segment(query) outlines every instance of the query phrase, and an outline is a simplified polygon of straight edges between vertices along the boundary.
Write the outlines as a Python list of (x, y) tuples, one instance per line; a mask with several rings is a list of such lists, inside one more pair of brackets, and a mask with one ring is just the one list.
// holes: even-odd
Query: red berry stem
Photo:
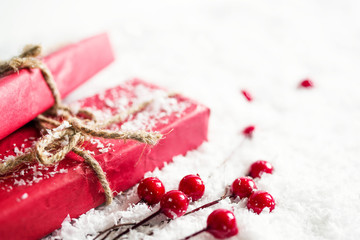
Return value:
[(229, 186), (226, 187), (226, 191), (222, 197), (218, 199), (203, 205), (191, 211), (186, 213), (185, 215), (187, 215), (200, 210), (214, 205), (218, 203), (222, 200), (228, 197), (233, 198), (240, 197), (240, 199), (247, 197), (249, 197), (257, 188), (256, 184), (255, 183), (251, 178), (245, 177), (242, 177), (235, 179), (232, 185), (231, 186), (231, 191)]
[(228, 197), (233, 197), (233, 194), (229, 194), (228, 188), (228, 186), (224, 195), (218, 199), (203, 205), (197, 208), (192, 210), (193, 211), (188, 212), (185, 214), (183, 215), (185, 216), (189, 214), (191, 214), (200, 210), (214, 205), (218, 203), (222, 200)]
[[(151, 215), (146, 219), (145, 219), (140, 222), (136, 224), (129, 223), (121, 224), (116, 225), (105, 230), (98, 235), (104, 234), (102, 233), (108, 231), (109, 231), (105, 236), (105, 237), (100, 240), (102, 240), (106, 239), (107, 235), (108, 237), (111, 232), (110, 231), (119, 227), (129, 225), (134, 225), (134, 226), (128, 229), (119, 235), (123, 236), (122, 235), (127, 233), (132, 229), (139, 227), (135, 225), (139, 225), (139, 226), (146, 222), (150, 220), (152, 215)], [(232, 193), (231, 195), (229, 192), (229, 188), (228, 186), (224, 195), (218, 199), (203, 205), (191, 211), (184, 214), (184, 216), (198, 211), (205, 208), (209, 207), (218, 203), (222, 200), (228, 197), (234, 197)], [(170, 223), (171, 219), (170, 219), (165, 220)], [(160, 210), (159, 211), (154, 213), (153, 215), (158, 213)], [(205, 231), (206, 231), (206, 229), (202, 230)], [(95, 240), (97, 237), (94, 239)]]
[(207, 231), (206, 227), (205, 229), (199, 230), (201, 231), (196, 232), (189, 236), (188, 236), (182, 240), (186, 240), (196, 236), (197, 235), (203, 232)]
[[(99, 232), (93, 240), (95, 240), (105, 233), (107, 234), (101, 239), (99, 240), (103, 240), (105, 239), (109, 236), (111, 232), (120, 228), (120, 227), (127, 226), (131, 226), (136, 224), (134, 223), (124, 223), (120, 224), (117, 224), (110, 227), (104, 230)], [(139, 201), (134, 204), (136, 205), (140, 203), (143, 203), (144, 202), (143, 200), (139, 200)], [(117, 220), (120, 221), (120, 219)]]
[[(217, 170), (221, 167), (225, 165), (228, 161), (230, 161), (235, 154), (238, 150), (243, 145), (247, 139), (246, 137), (240, 141), (232, 150), (226, 157), (215, 169)], [(211, 178), (214, 174), (215, 172), (214, 171), (209, 174), (211, 175), (208, 175), (208, 178)]]
[[(118, 239), (122, 236), (128, 233), (132, 230), (137, 228), (153, 218), (159, 214), (162, 213), (167, 217), (170, 219), (174, 219), (177, 217), (183, 216), (185, 213), (188, 207), (189, 203), (189, 198), (181, 191), (176, 190), (172, 190), (168, 192), (162, 197), (160, 204), (160, 209), (156, 212), (147, 217), (126, 230), (117, 235), (114, 239)], [(112, 229), (110, 229), (106, 235), (100, 240), (104, 240), (111, 233)]]
[(158, 215), (163, 211), (161, 209), (159, 210), (142, 220), (130, 228), (129, 228), (118, 235), (112, 240), (114, 240), (118, 239), (122, 236), (130, 232), (130, 230), (134, 230), (135, 229), (152, 219)]
[(117, 224), (110, 227), (98, 233), (98, 235), (92, 240), (95, 240), (105, 233), (108, 233), (101, 239), (106, 239), (110, 234), (112, 231), (124, 226), (131, 226), (136, 224), (134, 223), (124, 223), (122, 224)]

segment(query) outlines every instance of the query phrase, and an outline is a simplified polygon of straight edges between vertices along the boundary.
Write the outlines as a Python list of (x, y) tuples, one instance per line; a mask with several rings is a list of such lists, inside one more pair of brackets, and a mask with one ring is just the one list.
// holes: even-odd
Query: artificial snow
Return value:
[[(167, 190), (176, 189), (182, 177), (192, 173), (199, 173), (206, 185), (205, 196), (189, 206), (189, 210), (221, 196), (226, 188), (235, 178), (246, 174), (251, 163), (259, 159), (270, 161), (276, 169), (272, 175), (266, 174), (256, 181), (259, 188), (272, 194), (277, 204), (273, 212), (258, 215), (246, 210), (246, 201), (225, 199), (215, 206), (164, 224), (162, 216), (150, 222), (155, 226), (142, 228), (129, 234), (129, 239), (180, 239), (203, 228), (206, 224), (206, 218), (214, 209), (223, 208), (234, 210), (240, 233), (232, 239), (244, 240), (289, 239), (343, 239), (356, 240), (360, 238), (360, 193), (359, 189), (360, 171), (360, 96), (359, 92), (360, 62), (360, 23), (359, 19), (360, 5), (358, 0), (330, 1), (326, 0), (282, 1), (249, 0), (179, 1), (103, 1), (99, 3), (88, 1), (73, 1), (67, 0), (60, 4), (50, 1), (4, 1), (0, 3), (1, 15), (1, 28), (4, 34), (0, 39), (0, 55), (2, 60), (12, 56), (27, 43), (41, 43), (53, 49), (62, 41), (75, 41), (103, 30), (109, 31), (116, 54), (116, 62), (67, 97), (66, 101), (70, 102), (96, 93), (135, 77), (139, 77), (196, 99), (211, 108), (209, 140), (198, 149), (174, 158), (174, 163), (146, 175), (160, 177)], [(135, 222), (157, 210), (150, 210), (145, 204), (137, 204), (136, 188), (118, 196), (112, 205), (91, 210), (77, 219), (65, 219), (61, 229), (54, 232), (48, 239), (91, 239), (100, 231), (114, 224), (121, 218), (121, 222)], [(244, 140), (240, 130), (251, 124), (256, 126), (253, 138)], [(297, 89), (300, 81), (309, 77), (314, 83), (314, 89)], [(246, 88), (255, 99), (249, 103), (239, 91)], [(210, 234), (204, 233), (193, 239), (211, 239)], [(235, 148), (234, 153), (225, 164), (221, 164)], [(51, 9), (34, 15), (35, 9)], [(24, 27), (24, 18), (28, 27)]]
[(28, 198), (28, 194), (26, 193), (25, 193), (21, 196), (21, 200), (23, 200), (27, 198)]

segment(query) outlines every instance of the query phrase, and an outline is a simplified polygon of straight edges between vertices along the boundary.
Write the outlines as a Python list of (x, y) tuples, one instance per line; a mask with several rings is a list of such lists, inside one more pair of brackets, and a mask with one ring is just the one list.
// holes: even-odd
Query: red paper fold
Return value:
[[(138, 80), (134, 80), (122, 86), (110, 89), (104, 93), (96, 95), (81, 102), (81, 107), (90, 107), (101, 115), (114, 114), (142, 101), (147, 100), (146, 95), (150, 92), (157, 100), (141, 112), (131, 117), (123, 124), (113, 125), (111, 129), (122, 129), (141, 128), (160, 132), (165, 135), (156, 146), (149, 146), (132, 141), (106, 140), (97, 138), (85, 143), (84, 147), (93, 153), (96, 159), (105, 171), (112, 190), (118, 192), (126, 190), (138, 182), (143, 176), (145, 172), (163, 167), (165, 162), (170, 162), (175, 155), (184, 154), (188, 151), (197, 148), (207, 137), (209, 109), (187, 98), (180, 96), (169, 98), (162, 95), (163, 91), (157, 87)], [(45, 236), (59, 227), (66, 216), (76, 217), (103, 203), (105, 199), (103, 191), (93, 171), (74, 153), (69, 153), (64, 160), (54, 167), (47, 167), (36, 165), (31, 165), (15, 173), (0, 179), (0, 239), (35, 239)], [(13, 155), (32, 146), (39, 133), (34, 127), (29, 124), (0, 141), (0, 160)]]
[[(2, 139), (33, 119), (39, 114), (50, 108), (54, 104), (54, 99), (39, 70), (35, 69), (30, 70), (24, 69), (16, 73), (0, 78), (0, 95), (1, 99), (0, 104), (0, 139)], [(110, 43), (107, 34), (104, 33), (84, 40), (78, 43), (69, 45), (51, 54), (43, 59), (44, 62), (48, 67), (52, 73), (55, 81), (62, 97), (64, 97), (95, 74), (112, 62), (114, 58)]]

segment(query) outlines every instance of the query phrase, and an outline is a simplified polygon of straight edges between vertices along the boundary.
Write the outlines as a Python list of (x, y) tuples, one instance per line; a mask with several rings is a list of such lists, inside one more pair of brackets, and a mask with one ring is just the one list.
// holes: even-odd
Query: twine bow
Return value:
[[(71, 151), (82, 157), (87, 164), (94, 170), (104, 190), (107, 205), (112, 202), (113, 196), (110, 186), (105, 173), (98, 162), (86, 151), (81, 148), (81, 144), (90, 137), (99, 137), (109, 139), (121, 139), (125, 140), (130, 139), (146, 144), (155, 145), (163, 136), (158, 132), (134, 131), (112, 131), (103, 129), (114, 123), (118, 123), (123, 121), (130, 115), (142, 110), (151, 103), (151, 100), (130, 108), (127, 112), (118, 114), (102, 122), (97, 121), (95, 116), (90, 110), (84, 109), (80, 109), (78, 113), (86, 115), (90, 120), (87, 119), (83, 120), (73, 114), (68, 106), (62, 104), (60, 94), (53, 79), (52, 74), (42, 61), (36, 57), (40, 55), (41, 51), (41, 46), (35, 45), (28, 45), (18, 57), (14, 57), (8, 61), (0, 63), (0, 76), (13, 72), (17, 72), (21, 69), (26, 68), (39, 68), (54, 97), (55, 102), (53, 107), (44, 115), (42, 114), (38, 115), (36, 119), (40, 129), (52, 129), (38, 141), (34, 147), (30, 149), (27, 153), (11, 158), (0, 164), (0, 175), (4, 175), (15, 171), (25, 163), (33, 163), (38, 162), (46, 166), (51, 166), (63, 160), (67, 154)], [(65, 120), (62, 123), (45, 115), (53, 115)]]

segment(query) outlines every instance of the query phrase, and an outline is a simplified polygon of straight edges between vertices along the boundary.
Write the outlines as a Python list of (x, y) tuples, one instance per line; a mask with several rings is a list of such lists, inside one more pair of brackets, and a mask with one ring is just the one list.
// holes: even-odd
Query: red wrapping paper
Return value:
[[(0, 139), (2, 139), (33, 119), (39, 114), (47, 110), (54, 104), (54, 99), (41, 74), (40, 70), (36, 69), (22, 69), (19, 72), (0, 78), (0, 94), (1, 98), (0, 109), (0, 121), (1, 125), (0, 130)], [(69, 45), (51, 54), (43, 59), (44, 62), (48, 67), (52, 73), (62, 98), (94, 75), (113, 61), (114, 57), (107, 34), (102, 34), (86, 39), (78, 43)]]
[[(64, 160), (54, 167), (46, 167), (38, 165), (32, 165), (0, 179), (0, 235), (0, 239), (35, 239), (45, 236), (61, 226), (62, 221), (69, 214), (72, 219), (105, 202), (104, 192), (93, 171), (75, 153), (69, 153)], [(165, 135), (156, 146), (150, 146), (133, 141), (106, 140), (94, 138), (84, 144), (85, 148), (93, 152), (95, 158), (105, 171), (112, 190), (118, 192), (126, 190), (136, 184), (143, 176), (145, 172), (163, 167), (166, 162), (170, 162), (175, 155), (184, 154), (188, 151), (196, 148), (207, 139), (208, 121), (210, 112), (208, 108), (180, 95), (173, 98), (163, 97), (151, 104), (147, 108), (131, 117), (123, 124), (113, 125), (110, 129), (120, 129), (142, 128), (160, 132)], [(138, 100), (148, 93), (158, 96), (164, 91), (153, 85), (137, 80), (133, 80), (124, 85), (108, 90), (104, 93), (93, 96), (80, 102), (81, 107), (89, 107), (105, 114), (113, 114), (139, 102)], [(0, 142), (0, 159), (4, 159), (31, 146), (39, 136), (38, 131), (29, 123)]]

